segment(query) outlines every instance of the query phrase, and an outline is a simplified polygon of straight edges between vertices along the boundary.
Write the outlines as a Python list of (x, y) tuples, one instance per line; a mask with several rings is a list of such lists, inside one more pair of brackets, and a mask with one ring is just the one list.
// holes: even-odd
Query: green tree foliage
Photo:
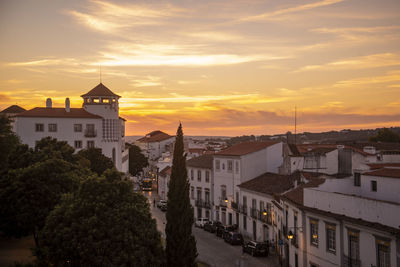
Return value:
[(164, 254), (159, 233), (156, 228), (155, 220), (151, 216), (146, 198), (139, 194), (133, 193), (133, 186), (130, 181), (122, 179), (120, 174), (114, 169), (105, 171), (101, 177), (94, 175), (82, 182), (78, 191), (74, 194), (65, 195), (61, 202), (49, 216), (42, 234), (44, 248), (50, 262), (56, 266), (162, 266), (164, 261)]
[[(87, 165), (91, 171), (92, 171), (100, 175), (106, 170), (114, 167), (114, 164), (111, 159), (107, 157), (102, 154), (102, 150), (99, 148), (87, 148), (89, 149), (85, 149), (78, 152), (78, 157), (80, 157), (80, 164), (84, 166)], [(84, 163), (81, 159), (85, 159), (89, 161), (89, 162)]]
[(186, 267), (197, 266), (195, 261), (197, 256), (196, 242), (192, 233), (192, 226), (194, 222), (193, 208), (190, 203), (189, 194), (189, 189), (190, 185), (188, 179), (186, 167), (186, 155), (184, 155), (184, 148), (182, 126), (179, 124), (174, 150), (173, 162), (168, 194), (167, 214), (166, 215), (167, 220), (166, 231), (166, 246), (167, 266), (174, 267)]
[(42, 162), (38, 162), (25, 168), (11, 170), (5, 175), (0, 178), (0, 200), (2, 204), (0, 207), (0, 216), (2, 219), (0, 222), (0, 231), (9, 236), (19, 237), (33, 234), (35, 239), (36, 246), (39, 246), (38, 232), (44, 226), (46, 217), (59, 201), (62, 194), (74, 191), (78, 188), (81, 172), (76, 166), (62, 159), (55, 158), (53, 159), (48, 159)]
[(395, 143), (400, 142), (400, 135), (393, 131), (387, 128), (384, 128), (379, 130), (376, 136), (370, 137), (370, 141), (373, 142), (386, 142)]
[(11, 127), (11, 123), (10, 119), (6, 116), (2, 114), (0, 114), (0, 174), (5, 171), (8, 167), (7, 165), (8, 161), (8, 157), (9, 155), (17, 145), (18, 143), (18, 139), (16, 135), (12, 132)]
[(134, 176), (135, 176), (144, 170), (142, 169), (146, 167), (149, 165), (148, 160), (141, 152), (141, 150), (138, 146), (126, 143), (129, 147), (129, 173)]
[(45, 137), (38, 141), (35, 146), (35, 153), (36, 161), (43, 161), (47, 159), (58, 158), (72, 163), (75, 162), (74, 149), (65, 141), (58, 141), (57, 139), (50, 137)]

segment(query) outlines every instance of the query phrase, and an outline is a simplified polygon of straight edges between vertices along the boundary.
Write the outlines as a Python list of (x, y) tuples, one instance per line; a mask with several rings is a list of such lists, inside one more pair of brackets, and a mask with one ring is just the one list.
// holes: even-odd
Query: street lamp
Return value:
[(225, 203), (228, 203), (228, 199), (226, 197), (224, 200)]
[(293, 235), (292, 231), (289, 231), (288, 236), (287, 234), (288, 239), (293, 239), (294, 235)]
[(312, 235), (313, 239), (317, 239), (318, 237), (318, 235), (316, 234), (314, 234)]
[(267, 212), (265, 208), (262, 213), (262, 215), (266, 216), (267, 214)]

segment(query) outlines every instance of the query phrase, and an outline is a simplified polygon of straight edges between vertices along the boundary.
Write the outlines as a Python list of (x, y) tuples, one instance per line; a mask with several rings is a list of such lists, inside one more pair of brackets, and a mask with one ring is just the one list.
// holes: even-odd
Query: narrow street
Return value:
[[(229, 244), (225, 243), (223, 239), (218, 237), (214, 234), (207, 232), (202, 229), (193, 227), (193, 233), (196, 239), (198, 254), (198, 260), (208, 263), (213, 267), (230, 267), (234, 266), (247, 267), (260, 267), (258, 266), (268, 267), (279, 266), (275, 258), (269, 257), (253, 257), (248, 254), (242, 254), (242, 250), (241, 246), (232, 246)], [(144, 194), (149, 200), (153, 217), (157, 220), (157, 229), (162, 233), (162, 237), (165, 238), (165, 223), (166, 225), (165, 213), (153, 205), (153, 200), (158, 198), (157, 194), (154, 192), (144, 192)]]

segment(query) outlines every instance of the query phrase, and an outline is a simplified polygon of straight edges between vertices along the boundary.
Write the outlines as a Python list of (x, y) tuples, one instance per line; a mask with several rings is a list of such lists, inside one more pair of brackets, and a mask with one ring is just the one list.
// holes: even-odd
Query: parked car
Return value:
[(242, 247), (242, 248), (243, 253), (248, 253), (252, 255), (253, 256), (268, 256), (268, 247), (267, 243), (263, 242), (249, 241), (245, 243), (244, 243)]
[(156, 205), (157, 205), (158, 208), (162, 208), (160, 207), (167, 204), (167, 201), (165, 200), (159, 200)]
[(240, 233), (234, 232), (228, 232), (224, 234), (224, 241), (231, 244), (232, 245), (242, 245), (243, 243), (243, 237)]
[(195, 227), (203, 228), (205, 224), (205, 223), (209, 222), (209, 219), (207, 218), (198, 218), (195, 222)]
[(221, 225), (221, 222), (217, 221), (210, 221), (206, 223), (205, 223), (203, 228), (204, 230), (209, 232), (214, 233), (216, 232), (218, 226)]
[(160, 208), (160, 210), (164, 212), (167, 211), (167, 204), (163, 204)]
[(216, 233), (216, 235), (223, 238), (224, 234), (228, 232), (232, 232), (234, 231), (234, 227), (231, 225), (221, 225), (221, 226), (217, 228)]

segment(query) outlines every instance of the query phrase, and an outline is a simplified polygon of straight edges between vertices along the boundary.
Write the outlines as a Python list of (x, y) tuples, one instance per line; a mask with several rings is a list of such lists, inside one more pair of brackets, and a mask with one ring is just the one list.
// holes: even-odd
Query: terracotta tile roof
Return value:
[(142, 142), (148, 142), (146, 143), (153, 142), (159, 142), (170, 138), (173, 137), (161, 131), (157, 130), (158, 131), (154, 131), (147, 134), (143, 137), (137, 140), (137, 141)]
[(159, 172), (159, 176), (160, 175), (164, 177), (167, 175), (171, 175), (172, 168), (169, 166), (167, 166)]
[[(333, 144), (300, 144), (296, 145), (289, 145), (290, 150), (291, 150), (293, 155), (295, 156), (299, 156), (308, 153), (309, 153), (325, 154), (339, 148), (337, 147), (341, 145)], [(371, 155), (371, 154), (364, 152), (364, 151), (354, 147), (346, 145), (342, 147), (346, 149), (350, 149), (353, 151), (363, 155)]]
[(53, 108), (37, 107), (30, 110), (17, 114), (16, 117), (41, 117), (62, 118), (93, 118), (98, 119), (103, 117), (87, 112), (85, 109), (81, 108), (70, 108), (70, 112), (66, 112), (65, 108)]
[(1, 113), (11, 113), (15, 114), (16, 113), (20, 113), (26, 111), (25, 109), (17, 105), (12, 105), (5, 109), (0, 112)]
[(372, 171), (363, 173), (363, 175), (372, 176), (376, 176), (392, 178), (400, 178), (400, 168), (383, 168)]
[(400, 163), (369, 163), (371, 164), (367, 164), (370, 168), (371, 170), (382, 169), (380, 168), (391, 167), (400, 167)]
[(280, 194), (294, 187), (295, 180), (300, 181), (300, 176), (298, 172), (291, 175), (283, 175), (272, 173), (266, 173), (259, 176), (253, 179), (238, 185), (240, 188), (250, 190), (256, 192), (268, 194)]
[(258, 151), (278, 143), (280, 142), (253, 142), (249, 141), (251, 142), (245, 142), (234, 145), (221, 151), (216, 153), (216, 155), (227, 156), (239, 156), (244, 155)]
[(211, 154), (206, 154), (198, 157), (192, 158), (188, 160), (187, 159), (186, 165), (189, 167), (201, 168), (210, 169), (212, 170), (213, 168), (213, 155)]
[(290, 191), (284, 194), (283, 196), (288, 199), (295, 203), (303, 205), (304, 197), (304, 188), (307, 188), (316, 187), (324, 183), (325, 179), (321, 178), (314, 177), (310, 179), (308, 183), (302, 184)]
[(121, 96), (114, 94), (111, 90), (101, 83), (99, 83), (99, 84), (88, 92), (88, 93), (81, 95), (81, 97), (92, 96), (112, 96), (120, 98), (119, 97)]

